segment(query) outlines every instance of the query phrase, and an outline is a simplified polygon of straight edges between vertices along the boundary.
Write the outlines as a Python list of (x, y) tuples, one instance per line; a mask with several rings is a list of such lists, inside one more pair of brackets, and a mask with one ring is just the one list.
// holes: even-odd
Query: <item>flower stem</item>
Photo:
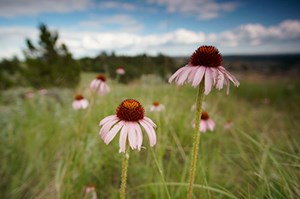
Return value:
[(120, 195), (120, 199), (125, 199), (126, 191), (127, 175), (128, 166), (129, 154), (129, 146), (126, 146), (126, 148), (125, 152), (123, 156), (122, 167), (121, 182)]
[(159, 171), (162, 181), (164, 187), (166, 191), (168, 199), (171, 199), (171, 197), (165, 181), (163, 172), (160, 166), (159, 165), (159, 164), (153, 149), (151, 147), (150, 149), (152, 153), (152, 155), (154, 159), (156, 165)]
[(201, 112), (202, 107), (202, 103), (204, 96), (204, 82), (202, 81), (199, 86), (198, 95), (197, 94), (196, 105), (196, 109), (195, 126), (195, 130), (193, 142), (193, 147), (192, 160), (190, 168), (189, 188), (187, 198), (190, 199), (192, 198), (193, 187), (195, 178), (196, 167), (198, 152), (199, 145), (200, 139), (200, 131), (199, 133), (200, 127)]

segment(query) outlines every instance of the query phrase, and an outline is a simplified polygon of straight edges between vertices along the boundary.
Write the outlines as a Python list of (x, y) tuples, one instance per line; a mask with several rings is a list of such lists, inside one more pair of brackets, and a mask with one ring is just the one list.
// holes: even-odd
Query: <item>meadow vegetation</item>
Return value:
[[(193, 132), (192, 123), (194, 115), (191, 108), (195, 101), (197, 91), (189, 86), (177, 87), (154, 75), (145, 76), (128, 84), (120, 84), (108, 78), (108, 83), (111, 87), (111, 92), (105, 96), (97, 96), (87, 88), (96, 73), (83, 73), (80, 84), (76, 89), (50, 88), (44, 96), (35, 91), (33, 98), (25, 98), (26, 88), (16, 88), (4, 91), (0, 94), (0, 122), (1, 126), (0, 141), (0, 198), (6, 199), (27, 198), (45, 199), (64, 198), (82, 198), (84, 189), (87, 185), (95, 184), (98, 198), (109, 199), (119, 198), (119, 194), (122, 154), (118, 153), (118, 139), (113, 140), (111, 145), (105, 145), (98, 135), (99, 129), (98, 123), (103, 118), (114, 113), (120, 102), (126, 98), (134, 98), (140, 101), (146, 111), (146, 116), (150, 117), (157, 125), (157, 144), (153, 149), (156, 157), (163, 171), (172, 198), (185, 198), (188, 186), (188, 179)], [(281, 77), (268, 78), (257, 75), (236, 75), (242, 85), (238, 88), (233, 88), (227, 97), (224, 90), (220, 92), (214, 90), (210, 95), (205, 98), (206, 110), (215, 121), (217, 126), (215, 131), (201, 134), (198, 168), (195, 181), (194, 198), (258, 198), (295, 199), (300, 197), (300, 144), (299, 112), (300, 102), (300, 80)], [(140, 151), (131, 151), (129, 164), (127, 198), (140, 198), (145, 199), (166, 198), (166, 193), (146, 137), (144, 135), (144, 148)], [(74, 111), (71, 105), (74, 95), (80, 93), (88, 99), (95, 97), (94, 103), (87, 110)], [(153, 101), (158, 101), (166, 106), (165, 112), (153, 113), (148, 111)], [(233, 123), (232, 127), (224, 130), (223, 125), (229, 121)]]

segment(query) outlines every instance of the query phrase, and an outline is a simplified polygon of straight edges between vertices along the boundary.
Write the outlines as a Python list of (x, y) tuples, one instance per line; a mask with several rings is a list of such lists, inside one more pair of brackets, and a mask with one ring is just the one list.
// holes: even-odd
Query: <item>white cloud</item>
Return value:
[(233, 2), (219, 3), (213, 0), (184, 0), (186, 1), (180, 0), (148, 0), (149, 3), (153, 3), (157, 4), (161, 6), (165, 6), (168, 12), (177, 12), (196, 15), (198, 19), (202, 20), (206, 20), (219, 17), (220, 14), (225, 12), (229, 12), (235, 10), (238, 5), (238, 4)]
[(0, 16), (3, 17), (26, 16), (36, 15), (38, 14), (47, 12), (48, 13), (54, 12), (57, 13), (61, 13), (74, 11), (83, 10), (93, 5), (92, 1), (90, 0), (35, 0), (28, 0), (24, 1), (16, 0), (1, 0), (0, 3)]
[(0, 58), (7, 58), (11, 57), (15, 55), (19, 57), (22, 57), (22, 51), (25, 47), (25, 39), (28, 38), (37, 38), (39, 32), (35, 29), (27, 27), (0, 27)]
[(250, 24), (242, 25), (232, 30), (226, 31), (219, 34), (219, 40), (230, 43), (233, 42), (237, 45), (251, 45), (256, 46), (265, 43), (270, 43), (287, 40), (300, 40), (300, 20), (285, 20), (276, 26), (266, 27), (260, 24)]
[[(234, 29), (216, 33), (212, 33), (206, 34), (202, 32), (195, 32), (184, 29), (179, 29), (172, 32), (161, 34), (142, 35), (130, 32), (108, 32), (86, 31), (75, 31), (64, 29), (59, 30), (60, 36), (60, 41), (66, 43), (70, 50), (76, 57), (87, 56), (93, 56), (102, 51), (115, 52), (118, 54), (123, 54), (132, 55), (144, 53), (152, 54), (163, 53), (169, 55), (189, 55), (200, 45), (214, 45), (221, 49), (223, 53), (245, 53), (296, 52), (300, 53), (300, 20), (286, 20), (275, 26), (266, 27), (260, 24), (248, 24), (242, 25)], [(37, 39), (38, 32), (35, 28), (15, 27), (0, 27), (0, 57), (10, 57), (15, 53), (18, 55), (22, 54), (21, 49), (25, 47), (25, 37)]]
[(79, 24), (82, 26), (88, 27), (91, 28), (101, 29), (102, 27), (109, 26), (115, 26), (119, 27), (115, 30), (117, 31), (128, 32), (135, 32), (139, 31), (143, 29), (143, 25), (140, 23), (134, 18), (128, 15), (127, 15), (122, 14), (113, 16), (107, 17), (100, 16), (102, 17), (97, 16), (93, 16), (93, 19), (91, 20), (83, 21)]
[(133, 4), (118, 2), (106, 1), (108, 2), (103, 2), (98, 4), (98, 5), (100, 8), (109, 9), (118, 9), (131, 11), (136, 9), (136, 6)]

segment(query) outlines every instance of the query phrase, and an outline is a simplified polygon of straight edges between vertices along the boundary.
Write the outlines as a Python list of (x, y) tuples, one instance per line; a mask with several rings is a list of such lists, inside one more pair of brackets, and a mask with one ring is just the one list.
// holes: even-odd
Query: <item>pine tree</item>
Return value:
[(37, 88), (46, 87), (76, 87), (79, 82), (80, 78), (80, 68), (76, 61), (72, 57), (72, 55), (65, 44), (58, 44), (59, 36), (57, 32), (50, 32), (45, 24), (41, 24), (39, 27), (39, 32), (40, 30), (38, 45), (34, 45), (30, 39), (26, 39), (27, 48), (24, 52), (26, 59), (26, 63), (27, 69), (25, 75), (28, 81), (32, 86)]

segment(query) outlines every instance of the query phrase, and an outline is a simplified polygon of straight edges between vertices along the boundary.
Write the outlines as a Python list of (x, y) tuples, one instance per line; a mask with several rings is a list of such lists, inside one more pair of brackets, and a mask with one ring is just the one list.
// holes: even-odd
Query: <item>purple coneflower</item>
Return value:
[(116, 70), (116, 74), (120, 75), (124, 75), (125, 73), (125, 69), (122, 67), (118, 67)]
[(92, 82), (90, 84), (90, 88), (97, 91), (100, 95), (105, 95), (110, 92), (110, 88), (107, 84), (106, 82), (106, 78), (105, 75), (101, 74), (100, 74), (95, 78), (97, 79), (92, 80)]
[(185, 83), (191, 83), (193, 87), (197, 87), (203, 80), (204, 82), (204, 94), (208, 96), (213, 86), (219, 90), (223, 88), (223, 84), (227, 86), (227, 94), (229, 93), (230, 81), (236, 86), (240, 86), (238, 80), (225, 69), (222, 65), (222, 57), (217, 48), (213, 46), (205, 46), (200, 47), (194, 52), (189, 61), (187, 65), (179, 69), (169, 78), (169, 82), (172, 82), (174, 80), (177, 85), (182, 85)]
[(229, 94), (230, 84), (230, 80), (235, 86), (239, 86), (238, 80), (225, 69), (222, 65), (222, 57), (220, 53), (216, 47), (204, 45), (199, 47), (192, 55), (187, 65), (179, 69), (169, 78), (169, 82), (172, 82), (174, 80), (177, 85), (182, 85), (185, 83), (190, 83), (194, 87), (198, 87), (198, 93), (196, 101), (195, 122), (195, 129), (193, 142), (192, 157), (190, 171), (190, 176), (188, 194), (188, 199), (191, 199), (193, 194), (193, 186), (195, 178), (199, 143), (200, 139), (200, 135), (199, 131), (209, 129), (212, 125), (211, 121), (208, 127), (207, 123), (201, 124), (203, 123), (201, 119), (202, 105), (204, 95), (208, 95), (213, 87), (219, 90), (221, 90), (225, 84), (227, 87), (227, 94)]
[(166, 107), (162, 104), (156, 101), (154, 101), (150, 107), (150, 112), (160, 112), (164, 110), (165, 108)]
[(82, 109), (86, 109), (88, 107), (89, 103), (87, 99), (86, 99), (81, 95), (76, 95), (72, 104), (73, 109), (75, 110)]
[(125, 153), (127, 137), (128, 137), (130, 148), (140, 150), (142, 145), (143, 138), (141, 126), (145, 129), (145, 131), (148, 135), (151, 148), (156, 144), (156, 137), (155, 130), (156, 126), (153, 121), (149, 118), (144, 116), (144, 109), (138, 101), (133, 99), (125, 99), (119, 106), (116, 110), (116, 114), (106, 117), (100, 121), (101, 128), (99, 134), (106, 144), (110, 143), (120, 130), (120, 135), (119, 144), (120, 148), (119, 152)]
[(84, 196), (83, 194), (84, 198), (86, 198), (97, 199), (96, 188), (96, 186), (92, 184), (87, 186), (86, 185), (84, 192)]
[[(215, 123), (209, 116), (207, 112), (203, 111), (202, 113), (201, 111), (200, 127), (199, 131), (202, 133), (204, 133), (209, 130), (212, 131), (213, 131), (215, 127)], [(195, 120), (193, 120), (192, 125), (195, 129)]]
[(200, 128), (200, 132), (202, 132), (204, 133), (208, 130), (213, 131), (215, 127), (215, 123), (209, 116), (207, 112), (203, 111), (201, 114)]

